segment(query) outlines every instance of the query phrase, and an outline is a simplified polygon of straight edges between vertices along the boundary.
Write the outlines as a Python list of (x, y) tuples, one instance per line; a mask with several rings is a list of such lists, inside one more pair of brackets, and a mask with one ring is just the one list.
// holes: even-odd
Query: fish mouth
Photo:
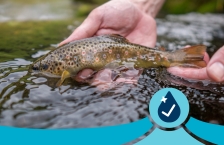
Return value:
[(35, 62), (37, 63), (32, 63), (34, 64), (30, 65), (28, 72), (33, 73), (31, 72), (36, 72), (36, 73), (40, 72), (40, 62)]

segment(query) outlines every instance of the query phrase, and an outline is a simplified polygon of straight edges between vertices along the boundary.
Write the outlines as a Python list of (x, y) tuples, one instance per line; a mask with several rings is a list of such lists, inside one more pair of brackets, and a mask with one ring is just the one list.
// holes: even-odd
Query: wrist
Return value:
[(124, 1), (129, 1), (136, 5), (136, 7), (140, 9), (143, 12), (147, 14), (153, 16), (151, 17), (156, 17), (157, 14), (161, 8), (165, 0), (126, 0)]

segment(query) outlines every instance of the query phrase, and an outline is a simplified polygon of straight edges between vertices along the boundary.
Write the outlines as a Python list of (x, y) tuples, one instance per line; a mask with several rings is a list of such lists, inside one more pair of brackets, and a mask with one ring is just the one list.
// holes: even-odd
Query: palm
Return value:
[(61, 45), (70, 41), (84, 38), (89, 37), (96, 35), (111, 34), (119, 34), (127, 38), (131, 42), (147, 46), (154, 47), (156, 40), (156, 24), (154, 19), (146, 14), (142, 12), (131, 3), (127, 2), (117, 1), (111, 1), (99, 7), (91, 12), (90, 14), (80, 27), (79, 27), (71, 34), (72, 35), (60, 44)]
[[(93, 35), (114, 34), (119, 34), (127, 38), (130, 42), (139, 44), (151, 47), (154, 47), (156, 40), (156, 24), (154, 19), (141, 11), (131, 3), (126, 1), (111, 1), (93, 10), (90, 14), (85, 20), (67, 39), (59, 44), (62, 45), (71, 41), (85, 38), (95, 36)], [(111, 70), (103, 70), (97, 73), (93, 79), (89, 81), (88, 77), (94, 72), (89, 69), (85, 69), (74, 78), (78, 81), (88, 82), (94, 85), (97, 85), (102, 83), (106, 85), (110, 86), (110, 82), (112, 82), (111, 75)], [(132, 79), (120, 78), (115, 81), (122, 82), (122, 81), (129, 82), (135, 82), (138, 78), (139, 74), (141, 74), (142, 70), (137, 70), (137, 74), (135, 69), (131, 72), (137, 75), (132, 77)]]
[(99, 35), (111, 33), (116, 33), (121, 35), (124, 36), (131, 41), (131, 42), (140, 44), (153, 47), (155, 45), (156, 37), (156, 26), (155, 22), (153, 18), (145, 14), (138, 9), (132, 4), (129, 3), (125, 5), (125, 7), (119, 3), (121, 2), (114, 1), (116, 2), (108, 3), (100, 7), (96, 12), (97, 14), (103, 11), (106, 13), (99, 15), (102, 21), (98, 30), (95, 35)]

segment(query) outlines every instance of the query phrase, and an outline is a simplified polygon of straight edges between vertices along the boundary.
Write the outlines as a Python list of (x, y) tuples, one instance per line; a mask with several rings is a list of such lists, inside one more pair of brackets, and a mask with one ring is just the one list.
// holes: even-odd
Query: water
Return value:
[[(145, 69), (137, 84), (128, 84), (120, 83), (105, 91), (99, 91), (99, 89), (93, 86), (78, 83), (68, 78), (59, 89), (54, 86), (59, 79), (49, 78), (44, 76), (27, 74), (27, 70), (30, 64), (39, 57), (48, 52), (59, 42), (69, 35), (74, 28), (80, 23), (79, 18), (73, 17), (74, 7), (78, 6), (67, 1), (49, 1), (46, 3), (40, 2), (28, 3), (24, 6), (23, 3), (16, 3), (12, 0), (1, 4), (0, 21), (1, 40), (0, 45), (0, 68), (1, 72), (0, 77), (0, 124), (9, 126), (39, 128), (69, 128), (90, 127), (121, 124), (135, 121), (148, 116), (148, 104), (151, 97), (157, 90), (167, 87), (173, 87), (179, 89), (188, 97), (190, 104), (190, 115), (203, 121), (219, 124), (224, 124), (224, 86), (206, 82), (194, 82), (190, 80), (185, 80), (171, 75), (164, 69)], [(203, 14), (192, 13), (178, 16), (173, 15), (169, 15), (164, 18), (157, 18), (158, 29), (157, 27), (158, 37), (157, 46), (163, 46), (170, 50), (178, 49), (186, 45), (201, 44), (208, 46), (208, 52), (211, 56), (224, 42), (224, 15), (212, 14)], [(23, 5), (24, 9), (20, 14), (17, 8)], [(34, 11), (42, 11), (38, 14), (30, 16)], [(27, 14), (26, 11), (32, 12)]]

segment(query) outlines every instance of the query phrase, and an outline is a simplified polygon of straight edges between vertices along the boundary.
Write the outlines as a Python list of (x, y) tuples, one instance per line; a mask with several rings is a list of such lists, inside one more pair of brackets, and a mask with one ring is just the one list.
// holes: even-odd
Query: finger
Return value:
[(197, 69), (191, 68), (187, 68), (175, 67), (171, 67), (167, 69), (168, 71), (169, 72), (174, 75), (185, 78), (191, 79), (204, 80), (209, 79), (208, 74), (207, 76), (206, 68)]
[(121, 78), (119, 78), (115, 81), (118, 83), (124, 83), (129, 84), (133, 84), (137, 83), (137, 79)]
[(187, 48), (192, 46), (191, 45), (187, 45), (183, 48)]
[[(139, 22), (137, 26), (135, 27), (135, 31), (132, 31), (126, 38), (131, 42), (142, 45), (150, 47), (154, 47), (156, 43), (156, 24), (155, 20), (151, 17), (147, 16), (143, 16), (143, 17)], [(144, 25), (146, 24), (151, 24), (149, 25)]]
[(112, 29), (108, 28), (103, 28), (105, 29), (101, 29), (96, 32), (96, 34), (97, 36), (107, 34), (119, 34), (123, 36), (126, 36), (117, 30)]
[(81, 71), (74, 77), (75, 80), (79, 82), (83, 82), (91, 76), (93, 76), (91, 75), (95, 72), (91, 69), (85, 69)]
[(207, 65), (209, 62), (210, 58), (207, 52), (205, 52), (204, 57), (204, 59), (203, 59), (206, 63)]
[[(206, 68), (197, 69), (191, 68), (175, 67), (171, 67), (167, 69), (168, 71), (169, 72), (174, 75), (185, 78), (192, 79), (196, 79), (200, 80), (209, 79), (209, 76), (207, 75)], [(209, 61), (209, 56), (207, 52), (205, 52), (204, 56), (204, 60), (207, 64)], [(191, 47), (190, 46), (190, 45), (188, 45), (183, 48)]]
[(93, 36), (97, 31), (99, 28), (101, 24), (101, 22), (102, 14), (99, 13), (97, 9), (95, 10), (93, 10), (90, 14), (79, 27), (75, 29), (73, 33), (66, 39), (59, 44), (59, 46), (60, 46), (67, 43), (72, 41), (75, 40), (86, 38)]
[(207, 67), (207, 73), (209, 77), (213, 80), (217, 82), (223, 82), (224, 80), (224, 46), (222, 47), (214, 54), (209, 63)]
[(109, 83), (110, 83), (114, 80), (111, 79), (112, 71), (109, 69), (104, 69), (98, 72), (97, 73), (92, 80), (91, 86), (92, 85), (96, 85), (95, 86), (100, 84)]

